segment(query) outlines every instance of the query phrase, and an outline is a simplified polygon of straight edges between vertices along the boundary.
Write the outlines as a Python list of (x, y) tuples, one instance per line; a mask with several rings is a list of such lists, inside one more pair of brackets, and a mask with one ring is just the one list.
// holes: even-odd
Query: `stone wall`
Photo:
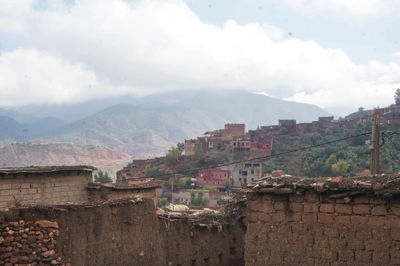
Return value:
[(19, 206), (45, 204), (43, 205), (63, 204), (70, 202), (79, 203), (88, 201), (87, 195), (86, 186), (92, 179), (91, 171), (70, 171), (68, 172), (40, 173), (19, 173), (4, 175), (0, 176), (0, 210), (4, 210), (11, 207)]
[[(153, 201), (149, 199), (139, 200), (126, 200), (103, 202), (96, 205), (68, 205), (55, 208), (17, 208), (0, 214), (0, 222), (4, 225), (11, 221), (18, 221), (22, 219), (33, 224), (37, 221), (45, 219), (56, 222), (59, 228), (55, 249), (56, 254), (55, 259), (59, 256), (62, 264), (79, 265), (244, 265), (243, 258), (243, 239), (244, 233), (241, 225), (214, 227), (209, 229), (198, 226), (187, 219), (170, 219), (158, 217), (155, 212)], [(4, 253), (0, 249), (0, 258)]]
[(247, 205), (247, 232), (245, 238), (245, 259), (246, 265), (400, 265), (400, 198), (392, 194), (386, 194), (387, 200), (382, 199), (379, 194), (368, 196), (356, 195), (365, 193), (361, 190), (355, 192), (353, 197), (336, 198), (329, 193), (319, 193), (313, 190), (309, 190), (303, 195), (288, 194), (282, 195), (267, 193), (249, 193)]

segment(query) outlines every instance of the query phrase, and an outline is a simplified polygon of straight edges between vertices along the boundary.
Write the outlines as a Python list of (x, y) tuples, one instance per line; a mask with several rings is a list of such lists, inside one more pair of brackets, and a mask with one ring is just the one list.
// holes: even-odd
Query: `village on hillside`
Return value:
[[(234, 193), (252, 183), (256, 182), (265, 177), (271, 177), (292, 176), (280, 169), (274, 169), (268, 173), (262, 164), (271, 157), (275, 140), (285, 135), (310, 134), (321, 132), (333, 132), (336, 128), (350, 132), (356, 130), (357, 124), (366, 126), (371, 123), (370, 119), (371, 115), (378, 114), (380, 118), (380, 125), (400, 126), (400, 108), (395, 106), (390, 107), (375, 109), (370, 112), (361, 111), (357, 116), (347, 119), (334, 120), (334, 116), (319, 117), (318, 121), (297, 124), (295, 120), (279, 120), (278, 125), (262, 126), (254, 130), (250, 129), (247, 132), (245, 124), (226, 124), (223, 129), (205, 132), (203, 136), (187, 140), (170, 149), (168, 154), (164, 157), (159, 157), (151, 159), (134, 160), (117, 173), (116, 184), (144, 184), (155, 183), (161, 186), (157, 191), (157, 199), (159, 206), (165, 206), (169, 203), (182, 204), (193, 206), (203, 205), (209, 207), (214, 207), (231, 201)], [(369, 169), (364, 169), (363, 174), (369, 173)]]

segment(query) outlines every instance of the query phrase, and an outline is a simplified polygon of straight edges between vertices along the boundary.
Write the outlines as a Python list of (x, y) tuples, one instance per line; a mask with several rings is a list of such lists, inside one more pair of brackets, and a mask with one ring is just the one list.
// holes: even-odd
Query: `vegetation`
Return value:
[(199, 159), (203, 158), (204, 157), (204, 153), (202, 147), (202, 145), (200, 141), (196, 141), (194, 148), (194, 156)]
[(396, 106), (400, 106), (400, 88), (398, 88), (395, 92), (394, 98), (395, 100), (395, 104)]
[(95, 182), (104, 183), (111, 183), (112, 181), (112, 180), (109, 176), (107, 172), (103, 172), (102, 170), (99, 170), (98, 173), (95, 174), (94, 177)]
[(172, 165), (177, 162), (181, 154), (178, 148), (174, 147), (171, 147), (168, 151), (168, 152), (165, 157), (165, 161), (167, 165)]
[(181, 189), (190, 189), (192, 184), (192, 182), (191, 178), (180, 178), (178, 181), (178, 187)]
[(204, 193), (201, 191), (197, 192), (197, 196), (196, 194), (193, 190), (191, 193), (191, 199), (190, 204), (193, 206), (205, 206), (207, 204), (208, 200), (204, 197)]
[(157, 166), (151, 167), (149, 166), (151, 165), (146, 165), (144, 170), (146, 178), (147, 177), (153, 177), (157, 175), (158, 174), (158, 170), (159, 170)]

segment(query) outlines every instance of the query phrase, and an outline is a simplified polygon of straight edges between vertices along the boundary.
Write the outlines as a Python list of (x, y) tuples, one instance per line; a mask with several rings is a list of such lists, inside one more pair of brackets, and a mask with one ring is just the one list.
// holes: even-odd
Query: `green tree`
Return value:
[(168, 152), (165, 157), (165, 162), (169, 165), (174, 165), (172, 164), (176, 163), (180, 156), (180, 152), (179, 152), (178, 148), (174, 147), (171, 147), (168, 151)]
[(94, 175), (94, 178), (95, 182), (104, 183), (111, 183), (112, 181), (112, 180), (109, 176), (107, 172), (104, 172), (101, 170), (100, 169), (98, 173)]
[(174, 191), (174, 188), (177, 184), (178, 186), (179, 179), (176, 175), (171, 177), (168, 180), (169, 186), (170, 184), (171, 191)]
[(227, 191), (231, 189), (231, 182), (229, 180), (225, 180), (223, 183), (225, 191), (226, 190)]
[(394, 97), (396, 106), (400, 106), (400, 88), (398, 88), (395, 92), (395, 93)]
[(144, 170), (146, 178), (147, 177), (152, 177), (156, 175), (158, 171), (158, 167), (157, 166), (151, 167), (149, 166), (151, 165), (146, 165)]
[(191, 187), (191, 182), (192, 184), (191, 178), (180, 178), (178, 182), (178, 187), (181, 189), (190, 189)]
[(197, 194), (193, 191), (191, 193), (191, 199), (190, 204), (193, 206), (203, 206), (207, 204), (207, 200), (204, 196), (204, 193), (202, 191), (198, 191)]
[(336, 163), (332, 165), (332, 171), (337, 175), (342, 175), (346, 174), (350, 166), (347, 162), (341, 159)]
[(185, 147), (184, 143), (180, 142), (177, 143), (177, 148), (180, 153), (181, 156), (183, 152), (185, 148)]

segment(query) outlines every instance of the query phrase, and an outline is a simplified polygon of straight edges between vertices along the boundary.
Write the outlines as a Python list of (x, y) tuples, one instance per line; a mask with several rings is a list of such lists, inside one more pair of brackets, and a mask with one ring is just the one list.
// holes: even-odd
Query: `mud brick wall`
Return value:
[(248, 196), (246, 221), (247, 225), (247, 232), (245, 238), (245, 265), (400, 265), (400, 199), (394, 196), (389, 200), (385, 200), (375, 197), (359, 196), (349, 197), (342, 199), (331, 199), (327, 193), (320, 194), (314, 191), (308, 191), (303, 195), (279, 195), (250, 193)]
[(243, 229), (239, 225), (217, 229), (196, 228), (191, 222), (185, 219), (167, 220), (156, 215), (153, 201), (149, 199), (137, 200), (126, 199), (112, 202), (103, 202), (97, 205), (70, 205), (45, 208), (24, 208), (12, 209), (7, 212), (0, 213), (0, 224), (6, 224), (10, 221), (17, 221), (21, 219), (28, 221), (46, 220), (58, 222), (59, 234), (54, 250), (61, 259), (61, 263), (67, 265), (190, 265), (243, 265), (244, 235)]
[(4, 265), (8, 266), (15, 265), (29, 265), (33, 266), (40, 265), (61, 265), (61, 257), (56, 253), (55, 249), (56, 239), (59, 234), (58, 223), (45, 220), (41, 220), (34, 222), (21, 220), (17, 222), (4, 223), (0, 225), (0, 265)]
[(91, 172), (72, 171), (72, 172), (38, 173), (31, 173), (29, 174), (19, 173), (0, 178), (0, 210), (4, 210), (11, 207), (19, 206), (43, 204), (45, 205), (62, 204), (69, 202), (77, 203), (86, 202), (88, 199), (88, 194), (86, 190), (87, 184), (91, 181), (92, 177)]

